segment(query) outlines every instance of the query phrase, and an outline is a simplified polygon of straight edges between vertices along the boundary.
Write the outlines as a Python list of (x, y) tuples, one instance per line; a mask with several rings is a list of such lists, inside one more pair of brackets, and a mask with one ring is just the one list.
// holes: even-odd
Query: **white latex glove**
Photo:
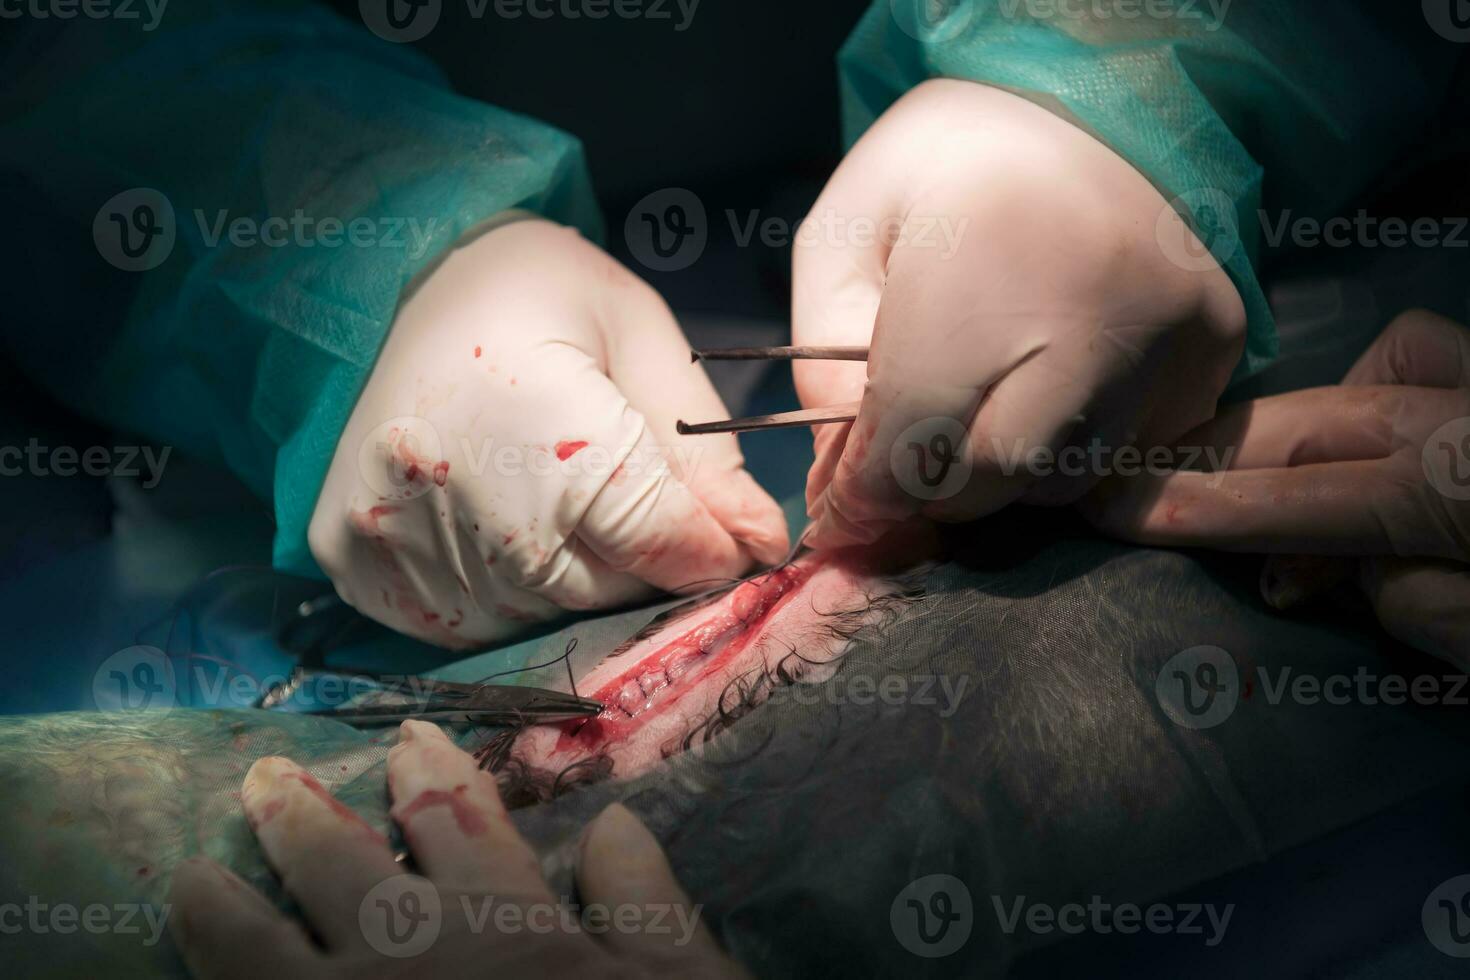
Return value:
[(313, 930), (311, 935), (227, 868), (199, 856), (183, 863), (172, 874), (169, 927), (188, 969), (199, 980), (269, 977), (278, 980), (410, 978), (681, 976), (736, 979), (748, 975), (722, 952), (677, 881), (657, 840), (629, 810), (615, 803), (593, 820), (583, 836), (576, 873), (581, 906), (572, 908), (551, 894), (532, 851), (513, 825), (498, 794), (496, 781), (431, 724), (407, 720), (388, 759), (387, 776), (393, 811), (421, 875), (406, 874), (390, 853), (386, 841), (293, 761), (266, 757), (251, 766), (240, 795), (245, 814), (271, 866)]
[[(805, 345), (870, 345), (868, 363), (796, 362), (796, 382), (803, 405), (813, 407), (862, 400), (856, 423), (817, 427), (817, 458), (807, 484), (808, 509), (817, 522), (807, 541), (826, 548), (869, 541), (904, 518), (919, 514), (942, 521), (971, 521), (1018, 499), (1053, 504), (1075, 501), (1099, 476), (1044, 476), (1024, 465), (1006, 473), (1016, 454), (1100, 442), (1110, 448), (1166, 442), (1209, 418), (1243, 350), (1246, 314), (1234, 286), (1153, 186), (1110, 149), (1045, 109), (1005, 92), (968, 81), (938, 80), (921, 84), (892, 106), (848, 154), (816, 204), (794, 252), (793, 342)], [(1167, 256), (1157, 232), (1162, 215), (1171, 232), (1209, 260), (1206, 271), (1188, 271)], [(958, 475), (931, 491), (915, 479), (923, 455), (927, 476)], [(934, 454), (954, 457), (952, 468), (937, 467)], [(899, 230), (875, 242), (872, 228)]]
[(675, 418), (727, 415), (666, 305), (653, 290), (575, 232), (542, 220), (505, 224), (453, 251), (404, 303), (335, 453), (309, 529), (311, 551), (347, 604), (399, 631), (451, 648), (466, 648), (505, 638), (564, 609), (608, 608), (663, 590), (744, 574), (755, 562), (777, 562), (789, 547), (779, 506), (747, 475), (734, 437), (679, 437)]

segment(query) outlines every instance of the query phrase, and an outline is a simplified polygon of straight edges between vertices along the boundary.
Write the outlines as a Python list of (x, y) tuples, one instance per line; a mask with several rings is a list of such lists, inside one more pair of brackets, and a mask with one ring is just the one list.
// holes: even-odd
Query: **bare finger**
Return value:
[(1246, 470), (1297, 466), (1315, 463), (1378, 459), (1388, 456), (1394, 449), (1394, 420), (1400, 416), (1407, 400), (1418, 396), (1417, 389), (1392, 386), (1348, 387), (1335, 386), (1301, 390), (1238, 404), (1222, 410), (1216, 418), (1182, 437), (1181, 445), (1200, 450), (1212, 468)]
[(551, 898), (535, 856), (510, 821), (492, 775), (480, 769), (474, 759), (451, 742), (436, 725), (408, 719), (401, 725), (399, 740), (388, 756), (388, 783), (393, 800), (392, 817), (400, 825), (419, 868), (436, 886), (469, 893), (514, 896), (547, 901)]
[(1463, 325), (1427, 310), (1412, 309), (1396, 317), (1349, 371), (1344, 380), (1344, 385), (1394, 384), (1444, 388), (1470, 388), (1470, 333)]
[(1383, 558), (1363, 562), (1360, 584), (1372, 604), (1379, 621), (1390, 634), (1413, 647), (1454, 664), (1461, 669), (1470, 669), (1470, 567), (1453, 562), (1392, 558)]
[(173, 873), (169, 901), (171, 931), (192, 976), (198, 980), (251, 980), (262, 975), (284, 980), (319, 976), (325, 963), (300, 926), (281, 913), (241, 879), (221, 865), (203, 858), (194, 858), (181, 863)]
[(374, 885), (401, 872), (388, 851), (385, 839), (351, 810), (334, 798), (312, 775), (287, 758), (269, 757), (258, 760), (248, 772), (242, 787), (242, 802), (249, 822), (269, 862), (329, 950), (367, 948), (359, 924), (359, 906)]
[(612, 804), (593, 821), (584, 836), (577, 874), (580, 892), (587, 902), (615, 909), (630, 907), (638, 909), (638, 929), (614, 929), (606, 935), (605, 942), (632, 960), (657, 971), (655, 964), (699, 960), (699, 975), (744, 976), (725, 956), (699, 917), (702, 907), (693, 903), (676, 880), (664, 852), (649, 830), (621, 804)]
[(1396, 555), (1405, 540), (1419, 540), (1420, 504), (1387, 461), (1357, 461), (1278, 469), (1242, 470), (1219, 473), (1180, 472), (1115, 481), (1087, 501), (1084, 511), (1102, 530), (1135, 543), (1174, 547), (1207, 547), (1233, 551), (1333, 555)]

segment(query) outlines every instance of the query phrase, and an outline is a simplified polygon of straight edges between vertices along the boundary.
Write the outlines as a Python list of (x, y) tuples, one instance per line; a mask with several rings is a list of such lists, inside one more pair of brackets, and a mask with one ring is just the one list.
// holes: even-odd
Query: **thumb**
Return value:
[(689, 345), (668, 307), (654, 290), (622, 269), (629, 282), (609, 300), (608, 375), (630, 405), (644, 417), (648, 442), (662, 451), (672, 471), (673, 480), (683, 485), (715, 522), (754, 560), (768, 565), (782, 560), (790, 546), (785, 518), (778, 504), (747, 472), (734, 434), (682, 436), (677, 433), (678, 419), (719, 419), (730, 415), (702, 367), (691, 360)]
[(613, 930), (604, 938), (608, 945), (634, 962), (670, 964), (674, 959), (700, 963), (699, 976), (738, 976), (743, 974), (725, 958), (699, 917), (703, 906), (694, 904), (678, 882), (659, 843), (643, 823), (620, 803), (613, 803), (595, 818), (584, 833), (576, 874), (580, 890), (588, 902), (612, 907), (629, 906), (672, 909), (680, 929), (657, 932), (653, 930)]
[[(888, 249), (878, 244), (831, 238), (821, 235), (799, 235), (793, 255), (792, 343), (799, 346), (870, 346), (881, 300)], [(791, 363), (798, 396), (803, 408), (816, 408), (861, 401), (868, 383), (867, 363), (846, 361), (796, 360)], [(833, 480), (852, 428), (852, 423), (813, 426), (815, 460), (809, 472), (805, 494), (808, 515), (817, 520), (825, 510), (825, 492)], [(845, 220), (862, 210), (858, 202), (863, 199), (850, 182), (835, 178), (806, 220), (810, 224), (830, 215)]]
[(1424, 652), (1449, 662), (1461, 669), (1470, 669), (1470, 568), (1454, 562), (1398, 558), (1374, 558), (1361, 562), (1359, 585), (1371, 602), (1379, 622), (1390, 635)]
[(832, 481), (852, 428), (852, 422), (814, 426), (814, 448), (815, 458), (809, 471), (805, 496), (808, 516), (815, 519), (819, 516), (823, 494)]

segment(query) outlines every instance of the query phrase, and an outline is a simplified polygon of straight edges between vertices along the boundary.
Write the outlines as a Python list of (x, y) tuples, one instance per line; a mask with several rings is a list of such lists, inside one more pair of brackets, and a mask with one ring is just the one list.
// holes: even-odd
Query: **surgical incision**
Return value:
[(918, 597), (914, 574), (901, 580), (878, 575), (866, 569), (860, 555), (810, 555), (740, 585), (718, 598), (641, 634), (608, 657), (577, 684), (580, 692), (605, 706), (599, 715), (558, 725), (533, 727), (493, 740), (481, 751), (484, 764), (502, 774), (508, 800), (516, 803), (548, 798), (572, 786), (613, 776), (623, 778), (640, 775), (666, 757), (709, 738), (765, 700), (781, 684), (822, 680), (833, 672), (856, 632), (882, 624), (894, 611)]

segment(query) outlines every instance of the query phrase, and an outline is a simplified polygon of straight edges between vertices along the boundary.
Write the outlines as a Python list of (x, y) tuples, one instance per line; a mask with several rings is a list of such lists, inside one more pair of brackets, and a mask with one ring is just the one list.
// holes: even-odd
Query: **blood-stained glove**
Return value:
[(507, 637), (560, 611), (613, 607), (656, 592), (743, 574), (758, 562), (777, 562), (789, 548), (784, 520), (776, 503), (747, 474), (734, 437), (682, 438), (675, 433), (676, 416), (719, 417), (727, 413), (658, 294), (573, 230), (535, 219), (503, 225), (456, 249), (407, 296), (337, 448), (309, 528), (310, 549), (345, 601), (379, 622), (445, 647), (468, 648)]

